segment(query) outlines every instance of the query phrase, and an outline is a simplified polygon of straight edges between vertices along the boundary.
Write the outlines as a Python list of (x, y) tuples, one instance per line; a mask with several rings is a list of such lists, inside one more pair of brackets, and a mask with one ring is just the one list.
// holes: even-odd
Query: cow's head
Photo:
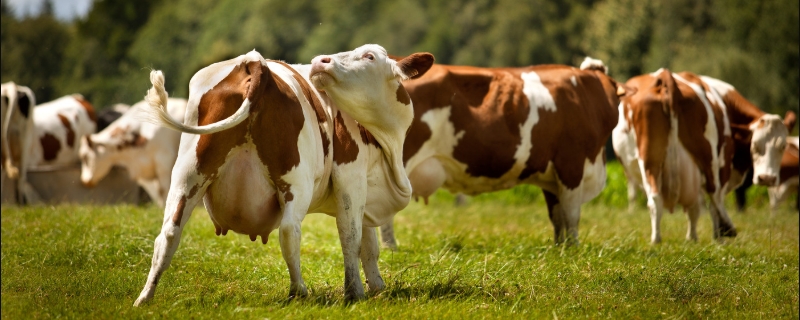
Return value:
[(30, 137), (33, 129), (32, 118), (32, 111), (35, 104), (35, 97), (32, 91), (27, 87), (19, 86), (12, 82), (1, 84), (0, 89), (1, 96), (0, 101), (0, 123), (2, 130), (0, 137), (2, 137), (2, 156), (4, 169), (10, 178), (16, 179), (20, 169), (22, 154), (25, 149), (26, 137)]
[(372, 131), (376, 128), (393, 128), (405, 132), (410, 125), (413, 118), (413, 110), (409, 96), (401, 84), (402, 80), (419, 77), (429, 69), (435, 60), (431, 53), (416, 53), (397, 61), (390, 59), (385, 49), (379, 45), (368, 44), (351, 51), (330, 55), (317, 56), (312, 61), (310, 76), (312, 83), (318, 90), (323, 91), (333, 100), (334, 104)]
[(112, 167), (111, 162), (107, 159), (109, 156), (109, 149), (105, 144), (94, 142), (92, 135), (86, 135), (81, 140), (79, 150), (79, 154), (81, 161), (81, 181), (84, 186), (92, 188), (109, 172)]
[(750, 134), (750, 146), (753, 163), (753, 183), (768, 186), (774, 186), (779, 180), (780, 164), (786, 144), (786, 138), (788, 134), (788, 130), (779, 116), (770, 114), (765, 114), (749, 125)]

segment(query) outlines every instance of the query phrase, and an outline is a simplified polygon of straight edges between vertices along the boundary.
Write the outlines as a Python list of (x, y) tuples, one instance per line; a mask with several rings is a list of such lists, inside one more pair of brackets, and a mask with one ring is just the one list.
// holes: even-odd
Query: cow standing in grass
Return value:
[(182, 132), (179, 154), (174, 168), (161, 232), (155, 242), (155, 250), (146, 285), (134, 305), (139, 305), (151, 299), (159, 279), (175, 253), (184, 227), (195, 205), (202, 199), (219, 235), (230, 231), (248, 235), (254, 242), (260, 235), (264, 244), (273, 230), (278, 228), (281, 250), (291, 278), (289, 296), (303, 296), (308, 293), (300, 269), (300, 224), (308, 212), (323, 212), (335, 217), (344, 258), (346, 299), (356, 299), (364, 296), (364, 288), (360, 278), (358, 262), (362, 261), (370, 292), (385, 287), (377, 266), (379, 248), (374, 227), (384, 224), (406, 206), (411, 196), (411, 187), (402, 163), (403, 140), (413, 117), (413, 106), (400, 81), (424, 74), (433, 62), (433, 56), (426, 53), (414, 54), (399, 61), (389, 59), (384, 49), (377, 45), (365, 45), (352, 51), (314, 58), (311, 66), (291, 66), (278, 61), (266, 60), (254, 51), (233, 59), (213, 64), (198, 71), (191, 79), (186, 118), (183, 123), (175, 120), (165, 110), (167, 96), (160, 71), (151, 73), (152, 88), (146, 97), (159, 123)]
[(41, 201), (40, 197), (33, 187), (27, 182), (27, 173), (30, 162), (30, 156), (27, 151), (34, 142), (35, 129), (33, 109), (36, 105), (35, 96), (30, 88), (17, 85), (11, 81), (0, 85), (0, 91), (2, 98), (0, 111), (2, 130), (0, 134), (2, 141), (2, 167), (6, 175), (13, 180), (16, 180), (13, 187), (17, 203), (22, 204), (34, 203)]
[[(124, 167), (132, 179), (140, 185), (157, 205), (164, 207), (170, 184), (171, 172), (177, 157), (180, 138), (180, 133), (148, 122), (143, 122), (140, 118), (144, 109), (150, 107), (143, 101), (132, 106), (128, 111), (102, 131), (95, 134), (87, 135), (82, 138), (79, 152), (82, 166), (81, 171), (81, 181), (85, 187), (93, 187), (107, 175), (113, 166)], [(183, 99), (170, 98), (167, 103), (167, 111), (173, 119), (179, 122), (183, 122), (187, 101)]]
[(765, 113), (744, 98), (731, 85), (716, 79), (685, 72), (675, 74), (664, 68), (653, 73), (634, 77), (627, 82), (628, 93), (620, 105), (620, 120), (614, 131), (614, 148), (625, 170), (629, 186), (629, 198), (636, 194), (630, 190), (636, 186), (642, 187), (647, 195), (651, 221), (651, 243), (661, 242), (660, 223), (664, 208), (672, 212), (676, 204), (681, 204), (689, 217), (686, 239), (697, 240), (696, 224), (704, 198), (703, 193), (708, 194), (715, 238), (736, 236), (737, 232), (724, 206), (724, 195), (733, 190), (742, 182), (748, 169), (753, 169), (753, 183), (773, 187), (779, 180), (780, 161), (786, 144), (787, 129), (779, 116)]
[[(604, 146), (616, 123), (618, 97), (623, 91), (606, 73), (606, 67), (601, 61), (587, 58), (581, 68), (559, 65), (546, 65), (517, 68), (483, 68), (463, 66), (434, 65), (423, 77), (403, 83), (414, 101), (414, 119), (405, 142), (403, 158), (415, 196), (426, 200), (439, 188), (472, 195), (511, 188), (519, 184), (533, 184), (542, 188), (554, 230), (555, 242), (577, 241), (581, 205), (597, 196), (604, 187), (606, 179)], [(383, 243), (391, 248), (397, 247), (392, 224), (382, 226)]]

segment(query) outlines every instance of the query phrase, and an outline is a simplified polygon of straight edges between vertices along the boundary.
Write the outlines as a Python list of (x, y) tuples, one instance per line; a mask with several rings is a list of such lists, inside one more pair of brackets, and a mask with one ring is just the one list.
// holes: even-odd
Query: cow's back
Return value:
[(96, 118), (93, 106), (79, 94), (65, 96), (56, 100), (42, 104), (34, 108), (34, 140), (30, 147), (31, 166), (53, 166), (70, 165), (78, 162), (78, 151), (79, 139), (85, 135), (94, 133), (96, 129)]

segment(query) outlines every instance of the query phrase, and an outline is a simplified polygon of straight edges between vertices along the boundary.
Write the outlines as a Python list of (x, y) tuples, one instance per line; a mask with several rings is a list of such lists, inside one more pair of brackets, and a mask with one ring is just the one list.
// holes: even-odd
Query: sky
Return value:
[[(85, 17), (89, 10), (93, 0), (52, 0), (56, 18), (63, 21), (70, 21), (77, 17)], [(45, 0), (7, 0), (7, 2), (17, 17), (29, 16), (38, 14), (44, 1)]]

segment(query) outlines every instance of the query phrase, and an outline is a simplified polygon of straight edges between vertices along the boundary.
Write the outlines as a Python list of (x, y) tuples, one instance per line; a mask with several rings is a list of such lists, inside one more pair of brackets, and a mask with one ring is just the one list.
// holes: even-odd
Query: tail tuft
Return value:
[(580, 69), (585, 70), (595, 70), (600, 71), (606, 74), (608, 74), (608, 68), (601, 60), (592, 58), (587, 56), (580, 66)]

